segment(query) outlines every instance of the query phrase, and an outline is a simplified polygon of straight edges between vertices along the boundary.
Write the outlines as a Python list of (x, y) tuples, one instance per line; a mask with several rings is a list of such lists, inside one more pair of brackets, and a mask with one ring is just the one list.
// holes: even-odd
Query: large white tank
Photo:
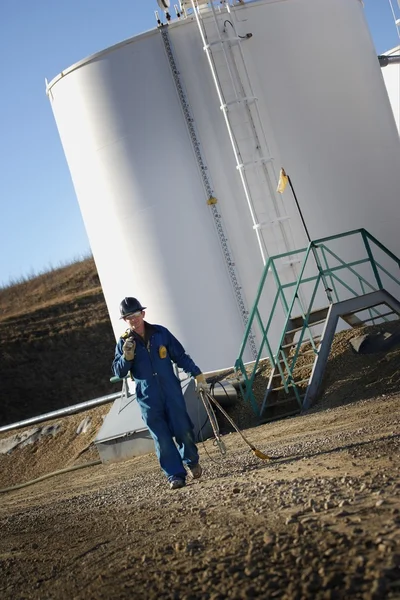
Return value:
[[(80, 205), (116, 336), (122, 331), (117, 308), (122, 297), (133, 294), (149, 307), (148, 320), (166, 325), (179, 337), (204, 371), (234, 364), (244, 330), (210, 211), (160, 31), (156, 29), (108, 49), (69, 68), (48, 84), (48, 92)], [(230, 14), (218, 13), (216, 29), (212, 12), (202, 11), (203, 24), (209, 35), (229, 36), (230, 28), (240, 34), (240, 48), (231, 48), (244, 95), (253, 96), (258, 117), (259, 147), (255, 152), (252, 121), (232, 109), (230, 114), (242, 154), (273, 157), (267, 168), (274, 188), (282, 165), (291, 177), (312, 239), (363, 226), (400, 255), (398, 204), (400, 173), (399, 137), (360, 0), (258, 0), (232, 6)], [(251, 307), (263, 268), (260, 250), (213, 79), (194, 15), (168, 25), (169, 37), (197, 131), (242, 288), (243, 303)], [(266, 189), (265, 171), (259, 166), (249, 176), (258, 223), (274, 222), (261, 227), (267, 256), (306, 245), (307, 238), (290, 192), (280, 196)], [(225, 96), (229, 96), (229, 70), (223, 63), (223, 44), (213, 44), (213, 53)], [(283, 277), (291, 278), (297, 266), (281, 265)]]

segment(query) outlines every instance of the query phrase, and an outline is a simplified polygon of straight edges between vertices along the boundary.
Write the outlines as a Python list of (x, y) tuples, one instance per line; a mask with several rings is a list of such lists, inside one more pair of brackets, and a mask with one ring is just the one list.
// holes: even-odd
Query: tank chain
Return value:
[[(195, 155), (199, 168), (203, 183), (208, 199), (213, 198), (213, 191), (208, 173), (208, 168), (205, 163), (201, 149), (189, 103), (181, 81), (180, 76), (172, 49), (170, 38), (168, 31), (168, 25), (161, 25), (159, 28), (167, 56), (171, 69), (174, 81), (189, 133)], [(221, 215), (217, 209), (217, 205), (210, 203), (210, 207), (223, 253), (231, 282), (244, 326), (248, 324), (249, 313), (245, 305), (237, 275), (234, 262), (232, 259), (227, 238), (225, 234)], [(258, 354), (254, 334), (250, 331), (248, 339), (252, 356), (255, 360)]]

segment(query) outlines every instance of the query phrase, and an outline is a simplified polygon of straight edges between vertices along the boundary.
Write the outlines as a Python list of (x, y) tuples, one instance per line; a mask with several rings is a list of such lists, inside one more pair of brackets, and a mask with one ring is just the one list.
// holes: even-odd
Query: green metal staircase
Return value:
[[(394, 275), (400, 275), (400, 260), (363, 228), (312, 241), (308, 247), (269, 258), (264, 270), (253, 307), (249, 317), (243, 342), (235, 366), (241, 385), (241, 391), (245, 402), (250, 402), (254, 411), (260, 418), (261, 422), (295, 414), (309, 407), (316, 397), (323, 375), (336, 329), (340, 318), (344, 328), (383, 324), (400, 318), (400, 282)], [(279, 264), (295, 255), (304, 257), (299, 266), (297, 280), (283, 283), (279, 273)], [(255, 332), (261, 342), (255, 362), (245, 364), (243, 358), (246, 351), (250, 332)], [(269, 369), (268, 383), (260, 398), (260, 390), (255, 397), (254, 385), (259, 369)]]

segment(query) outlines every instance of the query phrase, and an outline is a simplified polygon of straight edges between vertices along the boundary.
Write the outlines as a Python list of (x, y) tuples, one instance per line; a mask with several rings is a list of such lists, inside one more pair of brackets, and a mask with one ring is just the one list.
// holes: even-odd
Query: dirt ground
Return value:
[[(352, 402), (333, 408), (315, 408), (306, 414), (245, 430), (250, 442), (275, 459), (264, 462), (255, 457), (236, 432), (224, 437), (228, 452), (222, 459), (211, 440), (199, 445), (204, 475), (181, 490), (169, 491), (153, 454), (116, 464), (93, 466), (47, 479), (28, 487), (0, 495), (0, 598), (5, 599), (175, 599), (179, 600), (264, 598), (295, 599), (400, 599), (400, 475), (400, 394), (390, 394)], [(46, 463), (47, 471), (96, 458), (90, 442), (107, 407), (94, 410), (93, 428), (81, 436), (72, 435), (84, 415), (72, 415), (54, 452), (57, 436), (1, 456), (0, 488), (40, 476)], [(35, 456), (44, 455), (46, 460), (35, 462)]]
[[(0, 600), (132, 600), (213, 600), (253, 598), (291, 600), (363, 600), (400, 599), (400, 458), (400, 346), (385, 355), (357, 355), (350, 349), (350, 339), (365, 332), (362, 328), (336, 334), (317, 404), (305, 414), (257, 426), (258, 419), (247, 403), (238, 402), (229, 412), (255, 447), (272, 457), (267, 461), (259, 460), (222, 418), (220, 423), (228, 453), (222, 458), (211, 440), (199, 444), (204, 476), (179, 490), (170, 491), (153, 454), (116, 464), (101, 465), (93, 441), (111, 405), (39, 424), (33, 443), (23, 443), (29, 427), (0, 434)], [(116, 391), (108, 380), (115, 341), (94, 263), (91, 258), (0, 290), (0, 424), (12, 423)], [(260, 366), (253, 388), (255, 402), (261, 406), (269, 370), (266, 362)], [(53, 472), (76, 466), (84, 466), (12, 491), (2, 491)], [(308, 379), (309, 356), (299, 355), (300, 379)], [(95, 365), (90, 350), (95, 346), (97, 351)], [(384, 326), (397, 328), (398, 321)]]

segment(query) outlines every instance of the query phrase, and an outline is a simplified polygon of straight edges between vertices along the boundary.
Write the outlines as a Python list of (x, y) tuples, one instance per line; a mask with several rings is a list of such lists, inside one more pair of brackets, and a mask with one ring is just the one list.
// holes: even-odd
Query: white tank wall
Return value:
[[(179, 336), (204, 370), (233, 363), (241, 343), (242, 326), (205, 197), (159, 32), (155, 31), (108, 50), (68, 71), (49, 85), (52, 104), (116, 334), (121, 332), (117, 309), (121, 296), (136, 295), (149, 306), (149, 320), (166, 324)], [(293, 181), (312, 239), (363, 226), (396, 253), (400, 254), (398, 227), (398, 196), (400, 173), (399, 140), (376, 55), (359, 0), (259, 0), (236, 7), (231, 16), (241, 35), (251, 31), (252, 38), (241, 43), (268, 144), (274, 160), (272, 176), (276, 179), (282, 165)], [(252, 304), (263, 267), (225, 125), (195, 22), (189, 19), (168, 26), (181, 77), (185, 86), (247, 303)], [(294, 247), (305, 246), (306, 236), (289, 190), (277, 197), (282, 213), (291, 216), (289, 232)], [(264, 230), (270, 255), (284, 250), (274, 231)], [(292, 269), (282, 265), (283, 277), (291, 275)], [(247, 152), (252, 141), (243, 141)], [(166, 227), (174, 233), (165, 236)]]
[[(252, 307), (259, 285), (264, 266), (252, 221), (237, 168), (230, 139), (220, 106), (215, 86), (202, 45), (196, 21), (189, 21), (183, 27), (177, 23), (168, 29), (181, 76), (194, 117), (215, 195), (225, 224), (233, 256), (240, 278), (243, 296), (248, 308)], [(305, 247), (308, 243), (303, 229), (298, 226), (290, 248), (283, 246), (278, 226), (265, 228), (263, 232), (267, 245), (268, 256), (277, 255), (290, 249)], [(256, 160), (253, 137), (248, 137), (248, 119), (238, 106), (231, 106), (229, 117), (235, 122), (234, 131), (240, 138), (240, 147), (243, 157), (253, 155)], [(281, 164), (277, 145), (268, 116), (263, 114), (263, 125), (267, 135), (269, 148), (264, 148), (263, 155), (274, 156), (274, 190), (277, 186)], [(251, 190), (255, 196), (262, 194), (264, 212), (257, 211), (258, 221), (269, 220), (277, 217), (268, 205), (269, 195), (265, 191), (265, 182), (260, 178), (259, 188), (252, 186)], [(292, 198), (286, 196), (284, 206), (282, 196), (276, 192), (275, 196), (281, 210), (281, 215), (289, 214), (296, 225), (298, 217)], [(268, 318), (269, 308), (277, 291), (273, 285), (265, 291), (260, 309), (265, 323)], [(276, 320), (270, 330), (270, 341), (278, 342), (282, 331), (282, 321)], [(283, 282), (292, 281), (295, 276), (293, 269), (282, 264), (279, 274)], [(213, 21), (209, 17), (206, 28), (210, 35), (209, 41), (213, 41)], [(217, 46), (213, 46), (213, 56), (221, 65), (224, 61), (220, 54), (217, 59)], [(231, 90), (229, 84), (223, 86), (226, 102), (232, 98), (228, 95)], [(247, 21), (242, 33), (253, 30)], [(258, 331), (256, 327), (254, 332), (259, 342)], [(254, 171), (247, 170), (250, 177)], [(279, 315), (280, 304), (277, 309)]]
[[(382, 73), (392, 109), (398, 131), (400, 132), (400, 64), (390, 64), (385, 67), (382, 67)], [(385, 55), (391, 56), (392, 55), (400, 55), (400, 46), (399, 46), (385, 53)]]
[[(279, 147), (280, 158), (294, 185), (312, 239), (364, 227), (396, 253), (400, 255), (400, 238), (398, 234), (400, 175), (400, 144), (371, 36), (366, 24), (362, 4), (359, 0), (292, 0), (268, 1), (245, 5), (243, 10), (237, 11), (238, 19), (246, 19), (245, 28), (253, 33), (253, 38), (242, 47), (249, 59), (250, 76), (254, 83), (256, 95), (260, 97), (260, 110), (269, 116)], [(293, 225), (297, 231), (301, 226), (298, 219)]]
[[(400, 177), (400, 146), (374, 47), (359, 0), (339, 0), (333, 4), (327, 0), (261, 0), (236, 7), (230, 16), (239, 34), (253, 33), (241, 46), (265, 134), (263, 154), (274, 156), (273, 167), (276, 182), (282, 165), (290, 175), (312, 239), (364, 227), (400, 255), (398, 228), (398, 204)], [(192, 21), (183, 27), (179, 24), (170, 27), (170, 35), (207, 161), (214, 188), (224, 220), (248, 305), (253, 302), (262, 272), (262, 262), (214, 84), (202, 46), (196, 23)], [(281, 215), (290, 215), (290, 225), (285, 228), (293, 249), (307, 245), (306, 235), (289, 188), (283, 196), (276, 194)], [(284, 251), (277, 226), (263, 229), (270, 256)], [(350, 258), (359, 258), (351, 238), (340, 245)], [(241, 134), (240, 147), (248, 157), (254, 140)], [(205, 23), (210, 43), (216, 39), (211, 14)], [(280, 274), (284, 282), (293, 277), (293, 269), (282, 264)], [(224, 62), (215, 44), (212, 48), (217, 65)], [(259, 214), (259, 221), (276, 218), (270, 209), (268, 214)], [(237, 123), (239, 110), (232, 106), (229, 116)], [(232, 87), (224, 82), (221, 89), (228, 95)], [(234, 47), (237, 65), (242, 68), (238, 49)], [(323, 293), (316, 301), (325, 305), (326, 299)], [(219, 17), (221, 28), (226, 17)], [(270, 201), (266, 194), (265, 205)], [(239, 127), (239, 134), (246, 130)]]
[(137, 296), (147, 308), (148, 321), (168, 326), (203, 370), (232, 365), (243, 335), (243, 328), (216, 236), (207, 234), (213, 227), (191, 145), (163, 49), (160, 33), (156, 31), (100, 55), (76, 68), (50, 86), (51, 102), (102, 285), (113, 327), (117, 337), (125, 330), (124, 323), (119, 320), (118, 306), (123, 296)]

